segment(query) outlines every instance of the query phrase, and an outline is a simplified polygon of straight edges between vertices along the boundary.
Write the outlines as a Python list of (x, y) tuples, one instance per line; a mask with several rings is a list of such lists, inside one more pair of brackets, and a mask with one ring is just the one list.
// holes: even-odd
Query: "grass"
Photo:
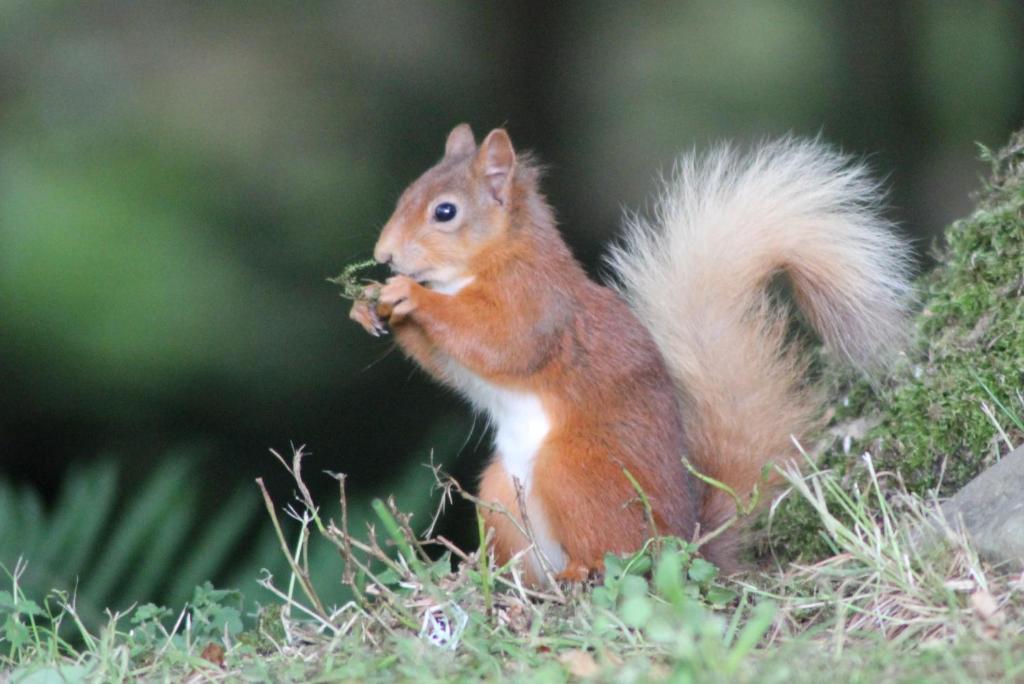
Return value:
[[(261, 577), (267, 605), (246, 604), (239, 592), (201, 585), (180, 611), (148, 604), (108, 614), (98, 627), (83, 618), (74, 593), (26, 589), (23, 561), (4, 571), (9, 589), (0, 590), (0, 682), (151, 681), (401, 681), (814, 682), (933, 682), (1024, 681), (1024, 573), (982, 563), (963, 534), (943, 522), (936, 499), (1024, 440), (1024, 280), (1024, 137), (1023, 132), (993, 158), (994, 172), (976, 213), (948, 231), (945, 264), (922, 281), (924, 308), (918, 322), (920, 342), (895, 380), (879, 386), (852, 379), (836, 385), (835, 443), (815, 448), (822, 455), (781, 473), (790, 486), (767, 520), (764, 568), (724, 580), (689, 541), (658, 537), (630, 557), (607, 557), (604, 578), (592, 584), (531, 589), (523, 586), (518, 558), (499, 568), (486, 550), (482, 521), (480, 548), (463, 550), (418, 524), (392, 500), (371, 502), (371, 524), (364, 531), (365, 510), (352, 511), (339, 475), (339, 515), (326, 517), (327, 504), (313, 500), (302, 473), (302, 451), (280, 460), (295, 481), (295, 499), (282, 506), (261, 486), (264, 504), (288, 572)], [(338, 554), (336, 574), (353, 600), (334, 606), (312, 568), (312, 539), (325, 540)], [(469, 493), (435, 473), (444, 502)]]
[[(724, 581), (691, 543), (672, 538), (654, 539), (632, 557), (607, 557), (604, 579), (588, 586), (553, 587), (542, 592), (522, 586), (518, 559), (501, 568), (481, 549), (462, 551), (440, 536), (416, 536), (411, 520), (391, 502), (374, 501), (376, 521), (364, 535), (348, 531), (344, 479), (339, 477), (340, 518), (323, 519), (304, 482), (301, 449), (283, 463), (295, 478), (296, 498), (281, 508), (262, 492), (291, 571), (287, 576), (261, 578), (273, 599), (245, 616), (241, 594), (201, 585), (182, 611), (147, 605), (108, 615), (102, 627), (90, 631), (79, 618), (73, 595), (55, 592), (38, 601), (21, 588), (22, 563), (6, 574), (10, 589), (0, 591), (0, 678), (16, 682), (81, 681), (537, 681), (640, 681), (816, 682), (826, 677), (840, 681), (1019, 681), (1024, 675), (1024, 576), (994, 572), (979, 560), (964, 537), (943, 522), (935, 504), (901, 490), (865, 456), (869, 487), (848, 489), (836, 473), (809, 466), (806, 476), (793, 467), (783, 473), (792, 491), (814, 510), (834, 554), (814, 564), (792, 565)], [(338, 574), (356, 598), (341, 606), (326, 605), (309, 577), (305, 552), (314, 534), (323, 537), (339, 551)], [(285, 536), (282, 514), (302, 522), (297, 536)], [(443, 480), (443, 498), (461, 495), (457, 484)]]

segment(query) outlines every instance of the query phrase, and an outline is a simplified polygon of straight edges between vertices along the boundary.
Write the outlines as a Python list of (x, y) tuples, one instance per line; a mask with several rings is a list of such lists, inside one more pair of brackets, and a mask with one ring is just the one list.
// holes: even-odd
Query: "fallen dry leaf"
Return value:
[(202, 658), (220, 667), (224, 667), (225, 650), (221, 645), (214, 643), (210, 643), (205, 647), (201, 653), (201, 658)]

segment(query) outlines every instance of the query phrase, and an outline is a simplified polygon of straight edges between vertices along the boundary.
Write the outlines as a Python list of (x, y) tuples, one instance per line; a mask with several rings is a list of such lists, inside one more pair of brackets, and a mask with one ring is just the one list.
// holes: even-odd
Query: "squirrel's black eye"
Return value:
[(447, 222), (452, 220), (457, 214), (457, 208), (452, 202), (442, 202), (435, 207), (434, 214), (434, 218), (439, 222)]

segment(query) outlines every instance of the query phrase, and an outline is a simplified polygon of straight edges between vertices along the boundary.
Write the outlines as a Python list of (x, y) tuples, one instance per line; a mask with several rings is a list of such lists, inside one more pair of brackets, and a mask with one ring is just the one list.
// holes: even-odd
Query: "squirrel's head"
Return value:
[(474, 259), (492, 245), (499, 244), (509, 227), (514, 174), (516, 170), (516, 154), (507, 132), (502, 129), (492, 130), (478, 148), (470, 126), (464, 123), (455, 127), (448, 136), (443, 159), (409, 186), (399, 199), (395, 211), (382, 230), (374, 251), (376, 261), (390, 264), (393, 270), (442, 291), (456, 290), (474, 276), (472, 269)]

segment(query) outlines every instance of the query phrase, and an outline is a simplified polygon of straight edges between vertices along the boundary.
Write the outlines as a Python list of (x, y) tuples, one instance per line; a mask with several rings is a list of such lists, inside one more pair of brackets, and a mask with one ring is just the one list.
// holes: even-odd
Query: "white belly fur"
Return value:
[[(536, 544), (547, 559), (556, 573), (562, 571), (568, 562), (562, 547), (553, 537), (544, 511), (538, 499), (531, 495), (534, 460), (539, 449), (550, 429), (550, 423), (539, 398), (533, 394), (505, 389), (489, 383), (453, 361), (449, 360), (448, 377), (459, 391), (472, 402), (476, 409), (486, 414), (495, 431), (495, 447), (502, 464), (510, 476), (521, 481), (526, 502), (527, 514)], [(535, 553), (527, 557), (533, 575), (539, 579), (544, 576), (540, 560)]]

